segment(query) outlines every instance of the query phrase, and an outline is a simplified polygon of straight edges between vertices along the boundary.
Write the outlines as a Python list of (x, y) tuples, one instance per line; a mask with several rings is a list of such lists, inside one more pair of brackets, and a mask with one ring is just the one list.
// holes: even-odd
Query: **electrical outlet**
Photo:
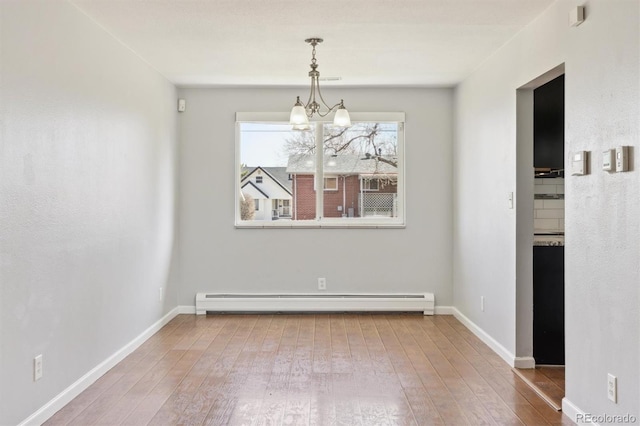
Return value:
[(484, 296), (481, 296), (481, 300), (480, 307), (482, 312), (484, 312), (485, 309), (484, 304), (485, 300)]
[(36, 381), (42, 378), (43, 374), (43, 360), (42, 353), (34, 358), (33, 368), (34, 368), (33, 372), (34, 376), (34, 381)]
[(608, 390), (607, 388), (608, 399), (614, 402), (615, 403), (617, 403), (617, 377), (611, 374), (608, 374)]
[(318, 278), (318, 290), (326, 290), (326, 278)]
[(160, 286), (158, 294), (159, 298), (159, 301), (162, 301), (163, 299), (163, 288), (161, 287)]

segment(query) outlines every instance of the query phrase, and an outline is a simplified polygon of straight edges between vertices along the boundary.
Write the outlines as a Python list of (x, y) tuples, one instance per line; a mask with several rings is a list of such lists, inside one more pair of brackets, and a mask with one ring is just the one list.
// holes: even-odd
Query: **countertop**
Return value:
[(534, 239), (533, 246), (564, 246), (564, 235), (554, 234), (547, 234), (543, 235), (534, 235)]

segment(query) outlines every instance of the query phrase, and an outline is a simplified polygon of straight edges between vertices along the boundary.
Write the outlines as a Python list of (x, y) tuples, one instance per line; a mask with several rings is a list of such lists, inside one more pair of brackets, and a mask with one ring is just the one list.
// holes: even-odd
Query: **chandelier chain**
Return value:
[(316, 52), (316, 43), (313, 43), (312, 54), (312, 61), (311, 66), (314, 71), (317, 67)]

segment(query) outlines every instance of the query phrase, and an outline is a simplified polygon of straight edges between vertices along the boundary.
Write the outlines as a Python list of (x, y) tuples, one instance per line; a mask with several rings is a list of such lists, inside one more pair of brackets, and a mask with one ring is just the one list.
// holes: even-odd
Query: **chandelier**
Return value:
[[(348, 111), (345, 107), (342, 98), (340, 102), (332, 107), (329, 107), (322, 97), (319, 84), (319, 77), (320, 75), (316, 58), (316, 46), (324, 40), (321, 38), (309, 38), (304, 41), (312, 46), (312, 60), (310, 66), (309, 76), (311, 77), (311, 85), (309, 97), (306, 104), (302, 104), (299, 95), (290, 115), (290, 122), (294, 130), (310, 130), (309, 120), (314, 114), (318, 114), (320, 117), (324, 117), (335, 110), (334, 120), (333, 125), (340, 127), (350, 127), (351, 123)], [(317, 94), (321, 104), (315, 99)], [(326, 108), (325, 112), (320, 111), (322, 107)]]

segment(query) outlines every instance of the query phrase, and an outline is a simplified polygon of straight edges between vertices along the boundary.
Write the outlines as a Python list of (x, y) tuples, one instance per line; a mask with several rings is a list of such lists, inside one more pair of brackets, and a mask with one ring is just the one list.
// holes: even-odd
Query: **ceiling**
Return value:
[(524, 26), (533, 20), (556, 0), (190, 0), (69, 0), (81, 10), (178, 86), (307, 86), (311, 49), (303, 40), (310, 37), (322, 37), (325, 41), (317, 47), (317, 59), (321, 78), (340, 77), (341, 81), (322, 84), (346, 86), (451, 86), (461, 81)]

